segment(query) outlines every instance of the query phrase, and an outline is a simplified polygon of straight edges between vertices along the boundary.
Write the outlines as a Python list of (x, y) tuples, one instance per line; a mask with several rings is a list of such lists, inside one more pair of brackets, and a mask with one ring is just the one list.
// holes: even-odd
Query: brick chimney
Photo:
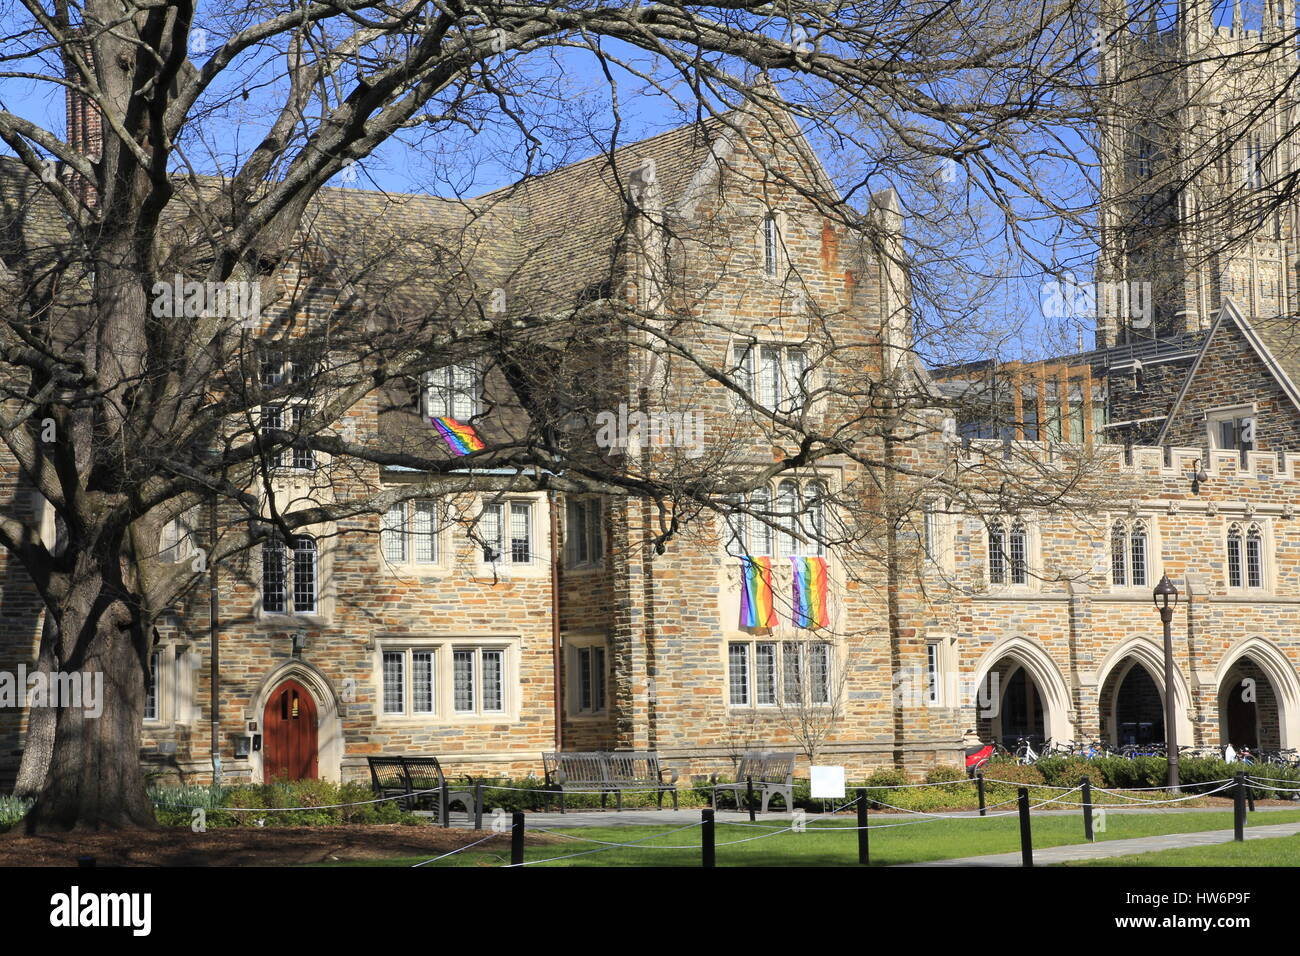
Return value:
[[(87, 96), (71, 87), (65, 87), (66, 121), (66, 142), (72, 149), (94, 162), (98, 162), (102, 155), (103, 141), (102, 123), (100, 113)], [(94, 206), (97, 200), (95, 184), (72, 170), (65, 170), (64, 177), (73, 193), (87, 205)], [(93, 72), (95, 66), (93, 46), (82, 37), (70, 41)], [(80, 75), (69, 57), (65, 56), (65, 75), (71, 82), (80, 82)]]

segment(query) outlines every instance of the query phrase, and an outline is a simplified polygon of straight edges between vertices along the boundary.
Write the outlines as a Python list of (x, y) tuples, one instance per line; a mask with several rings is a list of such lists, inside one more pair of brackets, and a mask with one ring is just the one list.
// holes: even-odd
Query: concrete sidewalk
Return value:
[[(1233, 841), (1234, 830), (1229, 829), (1192, 833), (1168, 834), (1120, 840), (1034, 849), (1033, 859), (1036, 866), (1041, 865), (1124, 856), (1163, 850), (1220, 844)], [(914, 867), (1018, 867), (1022, 865), (1021, 854), (1017, 852), (905, 864), (899, 865)], [(1293, 823), (1247, 826), (1244, 835), (1247, 840), (1300, 835), (1300, 822)], [(1300, 844), (1297, 844), (1297, 858), (1300, 859)]]

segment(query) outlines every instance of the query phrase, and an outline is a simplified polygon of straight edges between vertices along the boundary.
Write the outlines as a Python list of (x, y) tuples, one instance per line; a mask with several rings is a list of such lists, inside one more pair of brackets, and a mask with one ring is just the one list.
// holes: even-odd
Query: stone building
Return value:
[[(219, 750), (226, 782), (283, 776), (361, 779), (372, 753), (434, 753), (450, 773), (541, 774), (541, 753), (554, 749), (653, 748), (683, 773), (726, 772), (739, 751), (759, 746), (804, 750), (809, 731), (826, 758), (864, 767), (894, 763), (902, 752), (927, 765), (955, 752), (960, 736), (952, 720), (902, 729), (890, 704), (893, 669), (883, 580), (874, 568), (846, 568), (843, 557), (816, 540), (832, 499), (864, 494), (858, 464), (837, 456), (783, 474), (749, 500), (778, 515), (775, 528), (707, 513), (693, 515), (667, 544), (657, 545), (662, 516), (648, 501), (614, 496), (578, 498), (512, 486), (509, 468), (480, 467), (479, 477), (501, 478), (491, 492), (477, 488), (302, 530), (292, 541), (260, 546), (220, 564)], [(906, 285), (891, 256), (865, 250), (838, 210), (820, 208), (806, 197), (830, 182), (791, 118), (743, 111), (663, 134), (527, 180), (519, 187), (463, 203), (353, 189), (327, 191), (308, 217), (301, 257), (269, 282), (314, 281), (324, 300), (346, 282), (386, 277), (382, 306), (400, 326), (404, 313), (432, 308), (421, 274), (402, 275), (376, 237), (400, 237), (489, 303), (499, 291), (506, 308), (533, 316), (622, 296), (642, 306), (672, 305), (682, 335), (704, 360), (735, 368), (765, 405), (812, 417), (825, 429), (847, 413), (828, 384), (883, 377), (906, 347)], [(673, 457), (685, 471), (727, 464), (759, 471), (790, 446), (790, 433), (763, 427), (736, 397), (679, 360), (648, 368), (644, 350), (616, 344), (582, 360), (578, 349), (546, 342), (535, 354), (605, 388), (610, 410), (690, 410), (657, 437), (621, 436), (614, 444), (628, 459)], [(142, 758), (158, 777), (196, 782), (211, 776), (212, 648), (206, 587), (199, 587), (158, 624), (145, 712)], [(467, 360), (354, 405), (339, 426), (357, 441), (377, 441), (390, 453), (447, 454), (430, 416), (473, 422), (487, 442), (524, 430), (517, 367)], [(288, 448), (275, 454), (275, 503), (347, 500), (422, 477), (403, 465), (338, 467), (325, 456)], [(14, 561), (5, 562), (3, 666), (33, 665), (40, 634), (40, 606)], [(791, 556), (825, 556), (829, 567), (830, 626), (798, 629), (791, 622)], [(740, 627), (740, 554), (772, 556), (780, 625)], [(212, 516), (201, 506), (165, 528), (163, 561), (186, 562), (205, 544)], [(258, 388), (311, 377), (320, 357), (267, 352), (259, 357)], [(4, 480), (11, 509), (37, 519), (48, 542), (57, 537), (51, 512), (11, 467)], [(15, 772), (26, 726), (22, 710), (0, 711), (0, 747), (6, 776)], [(38, 215), (23, 177), (10, 166), (5, 173), (5, 214), (16, 227)], [(872, 234), (896, 243), (902, 227), (896, 197), (886, 191), (871, 202)], [(288, 404), (263, 407), (263, 427), (285, 427), (300, 412)], [(456, 257), (427, 237), (457, 236)], [(649, 386), (665, 404), (645, 404)]]

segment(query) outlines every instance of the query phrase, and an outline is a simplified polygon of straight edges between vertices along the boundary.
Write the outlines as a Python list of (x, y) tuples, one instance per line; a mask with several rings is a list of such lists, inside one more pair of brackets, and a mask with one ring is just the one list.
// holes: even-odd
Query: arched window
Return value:
[(1027, 583), (1027, 536), (1024, 524), (1017, 519), (1012, 525), (1009, 537), (1009, 560), (1010, 583), (1022, 585)]
[(1130, 576), (1131, 584), (1135, 587), (1145, 586), (1148, 582), (1147, 530), (1144, 522), (1138, 521), (1133, 524), (1130, 536)]
[(1246, 534), (1246, 581), (1248, 588), (1263, 588), (1262, 532), (1258, 524), (1252, 524)]
[(1117, 587), (1123, 587), (1128, 585), (1127, 562), (1127, 534), (1123, 521), (1117, 521), (1112, 525), (1111, 535), (1112, 584)]
[(1227, 543), (1227, 568), (1228, 586), (1234, 588), (1241, 588), (1243, 579), (1242, 568), (1242, 530), (1239, 524), (1234, 523), (1228, 528)]
[(262, 548), (262, 608), (265, 613), (283, 613), (287, 611), (288, 588), (285, 570), (285, 554), (282, 542), (277, 539), (265, 542)]
[(988, 557), (988, 575), (990, 584), (1007, 584), (1005, 542), (1005, 531), (1003, 523), (996, 519), (989, 524)]

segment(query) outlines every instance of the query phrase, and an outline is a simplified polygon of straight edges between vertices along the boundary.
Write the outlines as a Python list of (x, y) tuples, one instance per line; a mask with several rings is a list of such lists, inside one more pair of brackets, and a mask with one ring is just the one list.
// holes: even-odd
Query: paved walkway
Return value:
[[(1036, 866), (1067, 862), (1124, 856), (1163, 850), (1220, 844), (1233, 841), (1234, 830), (1228, 829), (1193, 833), (1169, 834), (1102, 842), (1080, 844), (1034, 849), (1033, 859)], [(899, 865), (916, 867), (1020, 867), (1022, 863), (1020, 851), (1015, 852)], [(1247, 826), (1244, 835), (1247, 840), (1275, 837), (1284, 837), (1300, 834), (1300, 822)]]

